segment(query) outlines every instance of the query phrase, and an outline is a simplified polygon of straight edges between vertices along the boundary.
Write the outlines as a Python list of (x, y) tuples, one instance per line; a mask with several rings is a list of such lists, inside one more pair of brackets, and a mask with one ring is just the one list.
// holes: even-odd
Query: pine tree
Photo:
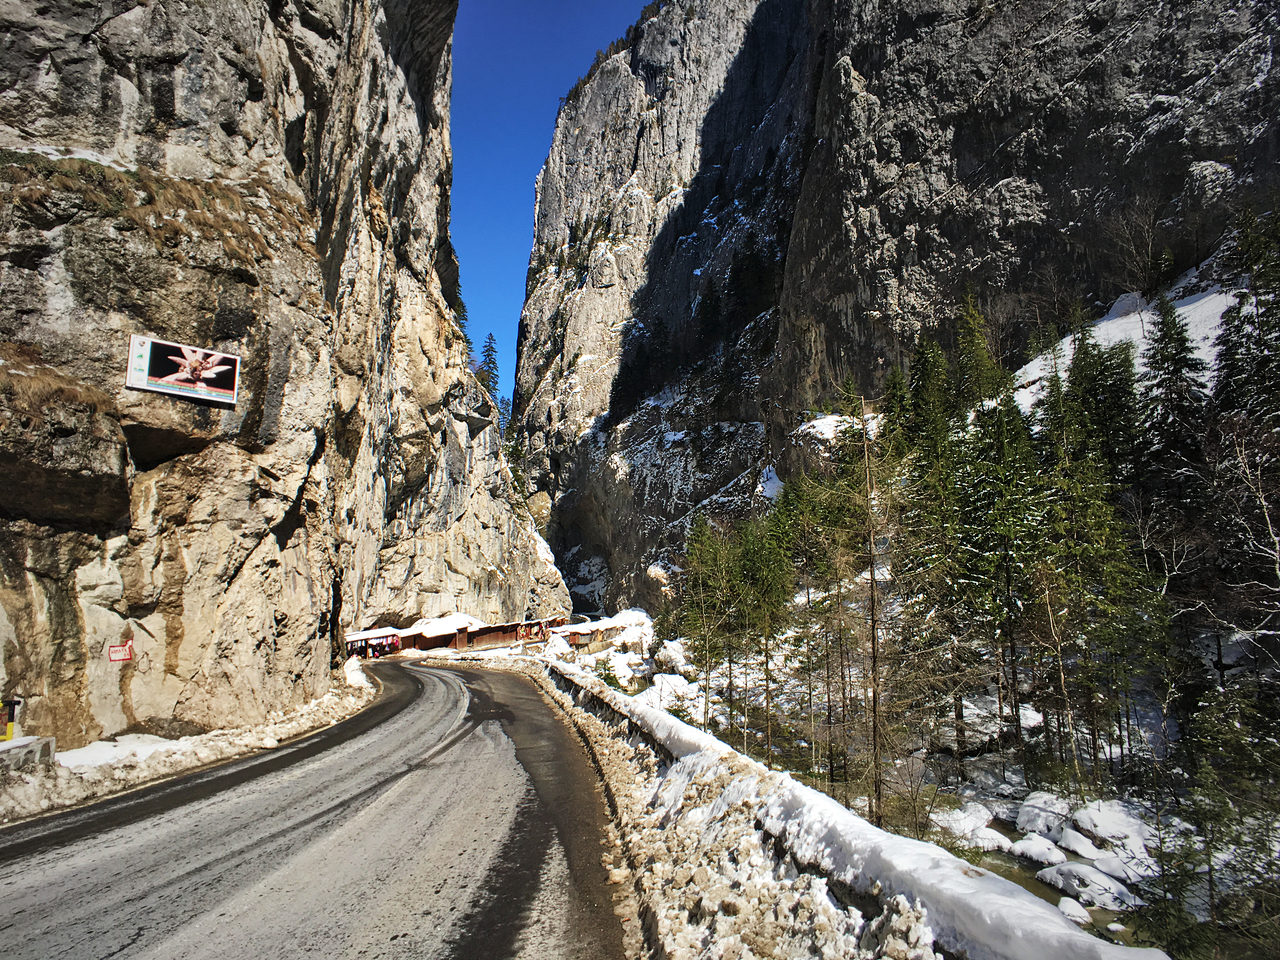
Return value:
[(958, 325), (957, 350), (956, 401), (961, 409), (968, 410), (984, 400), (996, 396), (1007, 379), (992, 356), (988, 345), (986, 320), (978, 309), (975, 299), (971, 293), (964, 303)]
[(511, 424), (512, 406), (512, 399), (507, 396), (503, 396), (498, 399), (497, 404), (498, 426), (500, 435), (505, 439), (507, 439)]
[(1042, 546), (1047, 504), (1034, 455), (1029, 428), (1011, 393), (1006, 392), (997, 405), (978, 414), (960, 457), (967, 468), (963, 509), (965, 536), (970, 548), (967, 577), (975, 585), (967, 604), (987, 659), (996, 663), (998, 709), (1003, 729), (1006, 707), (1014, 741), (1022, 744), (1021, 709), (1022, 704), (1024, 611), (1034, 603), (1033, 570)]
[[(971, 558), (966, 544), (962, 508), (965, 491), (963, 455), (953, 436), (954, 422), (937, 408), (942, 400), (935, 387), (940, 379), (945, 390), (945, 378), (937, 372), (936, 348), (925, 347), (924, 362), (913, 371), (913, 392), (934, 415), (919, 421), (918, 447), (907, 457), (900, 486), (902, 499), (900, 531), (894, 542), (895, 584), (902, 599), (900, 645), (932, 676), (928, 684), (918, 692), (918, 706), (929, 713), (953, 712), (957, 756), (962, 756), (966, 748), (962, 699), (969, 686), (971, 627), (965, 609), (970, 587), (965, 570)], [(921, 385), (916, 379), (925, 370), (931, 382)]]
[[(1248, 214), (1241, 221), (1234, 264), (1244, 277), (1244, 288), (1234, 306), (1224, 313), (1214, 383), (1214, 406), (1217, 428), (1211, 453), (1215, 482), (1214, 498), (1215, 542), (1221, 546), (1220, 564), (1228, 573), (1217, 612), (1219, 619), (1260, 645), (1273, 634), (1262, 626), (1280, 614), (1280, 545), (1275, 531), (1280, 530), (1280, 479), (1275, 468), (1280, 457), (1280, 225), (1274, 215), (1262, 221)], [(1280, 651), (1257, 649), (1254, 658), (1275, 657)]]
[(1259, 432), (1270, 432), (1280, 425), (1280, 219), (1273, 215), (1262, 221), (1250, 213), (1242, 217), (1237, 229), (1237, 244), (1231, 263), (1242, 276), (1244, 284), (1235, 304), (1224, 313), (1217, 343), (1217, 357), (1214, 373), (1213, 401), (1219, 416), (1236, 419), (1236, 427), (1249, 425)]
[(487, 336), (482, 348), (481, 357), (475, 371), (477, 379), (488, 392), (493, 393), (497, 391), (500, 382), (496, 339), (491, 332)]
[(681, 633), (690, 640), (692, 654), (702, 673), (703, 701), (702, 729), (709, 729), (709, 701), (713, 669), (725, 655), (724, 632), (732, 616), (733, 608), (732, 559), (730, 546), (725, 537), (712, 528), (705, 516), (700, 514), (694, 521), (686, 543), (677, 620)]
[(1141, 447), (1141, 481), (1147, 490), (1184, 509), (1193, 509), (1203, 503), (1205, 458), (1202, 441), (1205, 428), (1206, 386), (1204, 376), (1208, 365), (1194, 352), (1187, 326), (1168, 297), (1163, 295), (1157, 300), (1157, 314), (1143, 358), (1146, 370), (1141, 379), (1142, 392), (1141, 407), (1145, 432)]
[(1037, 446), (1041, 461), (1050, 467), (1070, 462), (1081, 457), (1086, 447), (1087, 429), (1078, 396), (1068, 388), (1068, 383), (1063, 374), (1061, 350), (1056, 346), (1050, 351), (1050, 370), (1045, 379), (1045, 385), (1033, 408), (1035, 417)]
[(909, 384), (900, 366), (895, 364), (891, 369), (885, 383), (884, 397), (880, 405), (880, 412), (883, 418), (881, 429), (881, 436), (887, 452), (894, 456), (900, 456), (906, 453), (908, 442), (907, 438), (911, 419), (911, 398)]
[(775, 514), (765, 519), (753, 519), (739, 526), (735, 537), (740, 625), (748, 651), (759, 657), (764, 685), (764, 748), (766, 763), (772, 767), (774, 760), (773, 742), (774, 716), (774, 663), (778, 633), (784, 625), (787, 604), (793, 593), (792, 565), (784, 550), (785, 532)]
[[(1044, 536), (1034, 570), (1035, 596), (1030, 632), (1039, 662), (1035, 669), (1042, 682), (1044, 702), (1053, 719), (1046, 718), (1046, 730), (1058, 729), (1057, 758), (1080, 790), (1087, 778), (1096, 784), (1103, 774), (1102, 757), (1109, 754), (1104, 745), (1112, 739), (1129, 677), (1142, 666), (1144, 653), (1159, 648), (1164, 622), (1162, 602), (1132, 551), (1133, 536), (1110, 502), (1109, 486), (1095, 458), (1060, 461), (1046, 478), (1046, 510)], [(1086, 745), (1093, 760), (1088, 778), (1079, 752)]]
[(1079, 428), (1069, 438), (1073, 446), (1068, 457), (1075, 460), (1091, 457), (1103, 465), (1110, 481), (1118, 487), (1132, 480), (1137, 433), (1138, 405), (1132, 345), (1125, 340), (1104, 349), (1099, 346), (1089, 326), (1083, 326), (1075, 333), (1073, 355), (1066, 386), (1067, 398)]

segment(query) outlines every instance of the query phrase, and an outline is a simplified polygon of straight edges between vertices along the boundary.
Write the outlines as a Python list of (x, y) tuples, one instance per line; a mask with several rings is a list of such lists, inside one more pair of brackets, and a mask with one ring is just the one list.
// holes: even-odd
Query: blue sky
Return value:
[(514, 378), (516, 336), (532, 239), (535, 178), (549, 150), (559, 100), (588, 69), (596, 52), (618, 37), (637, 19), (645, 0), (460, 0), (454, 39), (452, 135), (454, 160), (451, 233), (461, 266), (462, 295), (469, 311), (468, 331), (478, 353), (490, 331), (498, 342), (502, 394), (510, 395)]

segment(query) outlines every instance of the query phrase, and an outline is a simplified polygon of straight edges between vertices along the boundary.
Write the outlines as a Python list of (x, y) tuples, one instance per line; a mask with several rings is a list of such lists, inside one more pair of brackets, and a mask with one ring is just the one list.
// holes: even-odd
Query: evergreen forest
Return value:
[(1280, 613), (1280, 448), (1280, 227), (1275, 219), (1243, 218), (1228, 258), (1241, 292), (1222, 320), (1211, 370), (1199, 357), (1171, 299), (1159, 296), (1147, 314), (1145, 347), (1099, 345), (1081, 309), (1070, 327), (1070, 351), (1054, 348), (1034, 406), (1019, 407), (1012, 378), (992, 353), (986, 320), (972, 297), (958, 313), (951, 355), (927, 337), (920, 340), (908, 371), (893, 370), (881, 398), (863, 398), (846, 388), (838, 404), (848, 423), (825, 466), (790, 478), (770, 513), (736, 522), (699, 516), (688, 538), (678, 601), (658, 625), (669, 636), (681, 635), (703, 678), (700, 724), (775, 766), (787, 768), (888, 828), (924, 836), (931, 812), (977, 780), (1051, 790), (1074, 800), (1121, 797), (1139, 806), (1155, 838), (1152, 865), (1130, 884), (1141, 899), (1126, 918), (1138, 943), (1160, 944), (1174, 957), (1280, 957), (1280, 711), (1277, 618)]

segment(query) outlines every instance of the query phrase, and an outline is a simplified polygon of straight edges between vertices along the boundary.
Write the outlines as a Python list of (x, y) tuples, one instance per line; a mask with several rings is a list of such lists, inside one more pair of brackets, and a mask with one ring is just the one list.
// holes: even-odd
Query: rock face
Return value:
[(657, 601), (666, 575), (662, 562), (680, 543), (692, 513), (748, 510), (769, 464), (787, 462), (789, 438), (808, 409), (830, 398), (847, 380), (873, 397), (891, 365), (906, 364), (922, 331), (948, 343), (960, 301), (974, 294), (1009, 361), (1025, 350), (1037, 326), (1059, 324), (1076, 304), (1091, 305), (1193, 265), (1214, 249), (1237, 204), (1262, 202), (1280, 181), (1280, 69), (1272, 65), (1278, 27), (1270, 5), (1209, 0), (1160, 8), (1129, 2), (997, 4), (937, 0), (866, 3), (849, 0), (689, 0), (665, 4), (633, 28), (567, 97), (539, 183), (534, 242), (522, 325), (515, 411), (526, 443), (528, 481), (549, 511), (548, 533), (581, 607)]
[[(0, 690), (27, 699), (24, 727), (69, 747), (126, 729), (209, 727), (252, 720), (323, 693), (342, 632), (353, 625), (395, 624), (458, 609), (486, 618), (512, 618), (564, 609), (568, 596), (524, 508), (513, 508), (491, 401), (467, 370), (465, 343), (455, 321), (457, 266), (448, 237), (450, 42), (456, 4), (447, 0), (120, 1), (89, 4), (57, 0), (39, 5), (4, 3), (5, 55), (0, 61), (0, 648)], [(126, 353), (133, 332), (241, 355), (241, 394), (234, 409), (123, 388)], [(111, 663), (107, 647), (132, 644), (132, 660)]]

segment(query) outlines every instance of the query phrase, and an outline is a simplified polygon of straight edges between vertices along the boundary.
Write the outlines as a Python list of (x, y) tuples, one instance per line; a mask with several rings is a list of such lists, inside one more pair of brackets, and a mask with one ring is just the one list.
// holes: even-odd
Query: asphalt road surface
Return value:
[(325, 737), (60, 818), (0, 832), (0, 954), (5, 960), (114, 958), (252, 960), (299, 957), (605, 960), (622, 957), (621, 922), (614, 914), (600, 855), (605, 815), (593, 772), (577, 740), (526, 679), (507, 673), (382, 665), (375, 668), (388, 687), (381, 713), (333, 728)]

